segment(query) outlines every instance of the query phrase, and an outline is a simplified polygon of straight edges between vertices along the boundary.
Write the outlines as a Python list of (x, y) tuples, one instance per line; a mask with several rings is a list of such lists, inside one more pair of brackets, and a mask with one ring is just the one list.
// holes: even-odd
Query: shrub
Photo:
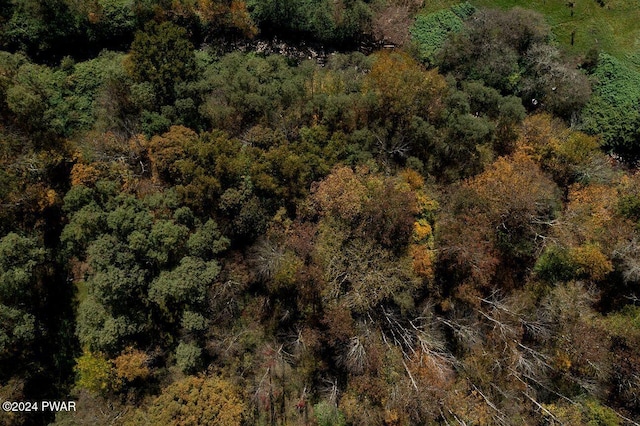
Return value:
[(604, 148), (622, 157), (625, 162), (636, 163), (640, 158), (640, 72), (629, 67), (619, 60), (609, 55), (602, 53), (599, 58), (598, 64), (593, 74), (597, 80), (592, 97), (583, 110), (582, 115), (585, 132), (601, 135)]
[(418, 44), (419, 59), (430, 65), (435, 65), (436, 54), (443, 45), (451, 32), (458, 32), (462, 30), (463, 26), (463, 21), (453, 10), (441, 10), (427, 15), (419, 15), (410, 30), (412, 37)]
[(199, 365), (201, 360), (202, 351), (199, 347), (194, 344), (181, 342), (176, 349), (176, 364), (183, 372), (188, 373), (195, 371)]

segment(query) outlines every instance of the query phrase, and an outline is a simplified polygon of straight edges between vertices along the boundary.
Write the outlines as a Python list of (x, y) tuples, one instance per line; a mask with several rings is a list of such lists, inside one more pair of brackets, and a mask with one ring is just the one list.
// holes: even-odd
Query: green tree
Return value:
[(200, 228), (190, 236), (187, 242), (187, 247), (189, 252), (192, 256), (196, 256), (206, 261), (212, 260), (214, 256), (228, 248), (230, 241), (226, 237), (222, 236), (215, 221), (210, 219)]
[(280, 123), (285, 127), (299, 126), (299, 120), (294, 111), (288, 110), (302, 97), (304, 88), (299, 69), (288, 64), (285, 56), (273, 55), (263, 57), (253, 54), (235, 52), (225, 56), (205, 69), (203, 75), (207, 90), (201, 110), (203, 115), (209, 119), (214, 128), (235, 132), (247, 126), (258, 124), (273, 128), (275, 123)]
[(184, 257), (176, 268), (170, 271), (161, 273), (157, 279), (150, 285), (149, 296), (156, 303), (170, 316), (176, 315), (179, 311), (189, 306), (201, 307), (205, 304), (207, 292), (207, 288), (211, 285), (221, 269), (216, 261), (205, 262), (200, 259), (191, 257)]
[(8, 106), (6, 103), (6, 96), (7, 90), (13, 83), (20, 67), (27, 62), (27, 58), (23, 55), (19, 53), (12, 54), (4, 51), (0, 51), (0, 68), (2, 72), (0, 75), (0, 93), (2, 101), (0, 104), (0, 110), (5, 111)]
[(93, 43), (105, 42), (112, 46), (116, 46), (123, 41), (130, 41), (138, 23), (136, 15), (136, 3), (128, 0), (97, 0), (94, 9), (89, 12), (89, 16), (88, 35)]
[[(41, 326), (35, 317), (39, 312), (40, 279), (44, 277), (45, 250), (40, 246), (35, 238), (22, 236), (12, 232), (0, 239), (0, 316), (2, 320), (0, 324), (0, 356), (3, 366), (0, 370), (0, 377), (6, 377), (15, 373), (14, 367), (19, 370), (22, 366), (17, 361), (23, 358), (28, 359)], [(11, 368), (4, 368), (12, 364), (16, 364)]]
[(137, 81), (151, 83), (160, 102), (159, 106), (172, 104), (176, 97), (176, 84), (195, 79), (196, 64), (193, 46), (187, 37), (186, 31), (182, 28), (169, 22), (157, 23), (152, 21), (145, 27), (145, 31), (138, 31), (131, 46), (129, 61), (130, 72)]
[(450, 38), (445, 44), (439, 56), (440, 70), (445, 73), (451, 73), (459, 80), (477, 80), (496, 89), (503, 95), (518, 95), (528, 109), (543, 108), (568, 119), (579, 111), (589, 98), (591, 92), (588, 78), (569, 63), (563, 61), (557, 47), (550, 45), (550, 30), (542, 15), (529, 10), (515, 8), (508, 11), (485, 10), (475, 13), (474, 19), (466, 20), (464, 29)]
[[(36, 331), (36, 321), (33, 315), (22, 310), (10, 307), (0, 303), (0, 317), (2, 320), (2, 326), (0, 329), (0, 359), (4, 359), (5, 361), (20, 352), (26, 352), (25, 348), (34, 343)], [(0, 370), (0, 373), (4, 376), (9, 372)]]
[(334, 3), (324, 0), (297, 0), (284, 2), (280, 0), (248, 0), (247, 5), (251, 15), (261, 29), (272, 31), (295, 31), (310, 35), (319, 40), (330, 42), (346, 42), (356, 39), (370, 29), (372, 11), (369, 2), (358, 0), (347, 2)]
[(208, 291), (221, 269), (214, 258), (230, 244), (219, 232), (215, 221), (209, 220), (203, 225), (187, 207), (179, 207), (178, 197), (174, 191), (166, 191), (139, 199), (126, 193), (116, 194), (100, 188), (104, 181), (97, 181), (95, 190), (77, 184), (67, 195), (65, 208), (70, 214), (69, 223), (61, 234), (67, 255), (86, 263), (88, 269), (84, 276), (87, 295), (81, 300), (78, 312), (78, 333), (81, 343), (91, 351), (100, 351), (112, 356), (133, 345), (154, 343), (162, 345), (172, 345), (174, 333), (182, 332), (196, 338), (202, 335), (207, 326)]
[(63, 97), (63, 92), (65, 77), (63, 71), (54, 71), (50, 67), (26, 63), (18, 70), (12, 85), (6, 89), (6, 102), (10, 111), (15, 114), (19, 124), (31, 132), (38, 133), (50, 131), (60, 135), (65, 134), (68, 118), (68, 106)]
[(3, 33), (0, 37), (0, 43), (12, 49), (22, 50), (33, 56), (42, 55), (50, 55), (70, 51), (68, 40), (73, 39), (81, 42), (81, 18), (70, 9), (67, 1), (61, 0), (17, 0), (11, 2), (13, 6), (11, 18), (5, 25)]
[(202, 362), (202, 349), (193, 343), (180, 342), (177, 347), (175, 352), (176, 360), (176, 365), (180, 370), (186, 374), (192, 373), (198, 370)]
[[(126, 75), (123, 65), (124, 54), (107, 51), (103, 51), (96, 58), (74, 64), (67, 79), (65, 94), (65, 100), (69, 105), (70, 113), (69, 124), (73, 130), (83, 130), (90, 129), (98, 121), (98, 128), (111, 131), (111, 126), (106, 125), (106, 123), (117, 119), (117, 106), (126, 104), (128, 96), (121, 92), (122, 99), (108, 99), (109, 90), (114, 90), (115, 81), (119, 80), (126, 85)], [(130, 111), (130, 115), (134, 115), (134, 111)]]

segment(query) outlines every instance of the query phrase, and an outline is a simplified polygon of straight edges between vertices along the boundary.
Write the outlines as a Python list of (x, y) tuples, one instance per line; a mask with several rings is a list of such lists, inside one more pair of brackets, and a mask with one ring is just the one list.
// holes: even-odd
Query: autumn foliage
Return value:
[[(634, 121), (610, 125), (617, 109), (594, 111), (610, 93), (609, 70), (621, 69), (605, 56), (574, 57), (560, 48), (545, 17), (524, 9), (488, 10), (474, 4), (399, 0), (176, 0), (159, 2), (118, 0), (17, 0), (0, 4), (0, 132), (0, 399), (11, 401), (77, 400), (77, 412), (8, 413), (0, 424), (221, 425), (479, 425), (632, 424), (640, 422), (640, 176), (633, 167)], [(610, 156), (603, 147), (617, 140), (627, 147)], [(604, 11), (619, 13), (619, 3), (608, 2)], [(603, 135), (595, 131), (599, 118), (606, 119)]]

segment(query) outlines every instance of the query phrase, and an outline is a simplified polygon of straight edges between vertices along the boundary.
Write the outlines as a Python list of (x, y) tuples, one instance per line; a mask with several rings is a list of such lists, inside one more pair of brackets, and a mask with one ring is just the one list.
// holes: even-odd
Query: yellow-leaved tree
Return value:
[(154, 425), (179, 426), (201, 425), (238, 426), (242, 424), (245, 408), (239, 393), (232, 384), (223, 378), (212, 376), (189, 376), (171, 384), (151, 403), (146, 412), (138, 412), (131, 421), (132, 425), (141, 422)]

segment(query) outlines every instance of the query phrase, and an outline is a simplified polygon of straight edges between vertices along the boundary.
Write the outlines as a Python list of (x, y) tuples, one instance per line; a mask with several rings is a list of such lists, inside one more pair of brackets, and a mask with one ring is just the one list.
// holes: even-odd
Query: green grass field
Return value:
[[(535, 10), (543, 14), (551, 26), (558, 42), (570, 52), (577, 54), (584, 54), (591, 48), (596, 47), (640, 69), (640, 0), (605, 0), (605, 6), (601, 7), (596, 0), (470, 0), (470, 3), (478, 7), (503, 8), (521, 7)], [(424, 12), (429, 13), (452, 5), (461, 2), (454, 0), (427, 0)], [(575, 30), (574, 45), (571, 45), (571, 35)], [(569, 1), (574, 3), (572, 17)]]

